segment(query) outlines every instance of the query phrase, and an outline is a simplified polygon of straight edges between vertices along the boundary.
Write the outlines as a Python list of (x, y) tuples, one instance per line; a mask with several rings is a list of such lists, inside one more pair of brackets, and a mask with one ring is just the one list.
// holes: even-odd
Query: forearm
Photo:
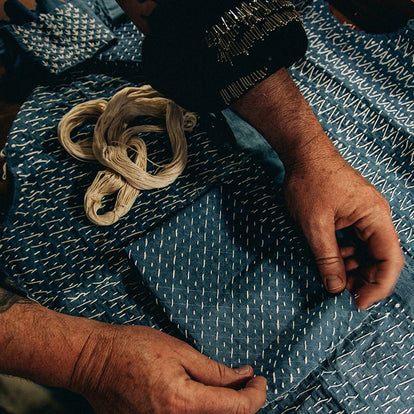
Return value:
[(0, 288), (0, 373), (14, 375), (30, 379), (42, 384), (52, 386), (70, 388), (72, 375), (76, 362), (84, 344), (97, 323), (86, 319), (67, 316), (47, 309), (33, 302), (8, 291)]
[[(258, 84), (233, 105), (232, 109), (262, 133), (279, 155), (286, 168), (285, 187), (286, 202), (291, 214), (301, 226), (303, 231), (312, 250), (326, 289), (332, 293), (338, 293), (346, 287), (357, 294), (356, 305), (361, 308), (365, 308), (390, 294), (404, 263), (396, 232), (391, 219), (388, 203), (373, 186), (347, 164), (333, 145), (285, 69), (281, 69), (265, 80)], [(356, 248), (351, 240), (348, 253), (338, 247), (335, 230), (353, 227), (361, 243)], [(363, 264), (360, 260), (361, 253), (368, 258)]]
[(331, 142), (324, 132), (318, 120), (294, 83), (286, 69), (281, 69), (257, 85), (231, 106), (232, 110), (258, 130), (264, 136), (279, 155), (285, 167), (302, 162), (313, 157), (321, 158), (336, 151)]

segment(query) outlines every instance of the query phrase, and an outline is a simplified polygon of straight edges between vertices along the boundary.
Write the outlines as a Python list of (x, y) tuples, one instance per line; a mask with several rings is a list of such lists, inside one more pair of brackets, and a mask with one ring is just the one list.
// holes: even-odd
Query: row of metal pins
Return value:
[(231, 101), (236, 100), (242, 95), (250, 88), (263, 79), (267, 76), (268, 72), (268, 67), (263, 67), (265, 68), (257, 70), (246, 76), (244, 76), (233, 82), (231, 84), (220, 90), (220, 95), (227, 106)]
[(216, 36), (224, 35), (229, 31), (237, 27), (246, 20), (250, 20), (259, 21), (271, 13), (286, 8), (293, 8), (293, 5), (287, 0), (274, 0), (268, 1), (258, 0), (254, 0), (249, 3), (244, 2), (233, 10), (226, 11), (220, 19), (221, 21), (206, 31), (206, 37), (209, 43), (214, 43)]
[[(209, 47), (216, 46), (226, 47), (230, 47), (230, 44), (234, 42), (237, 37), (240, 33), (240, 25), (237, 27), (235, 27), (228, 31), (219, 35), (215, 36), (213, 40), (210, 36), (209, 40), (212, 40), (208, 44)], [(296, 16), (299, 21), (299, 14), (294, 10), (285, 10), (275, 14), (267, 15), (260, 19), (261, 20), (255, 23), (265, 23), (269, 22), (269, 20), (275, 24), (283, 25), (284, 21), (289, 19), (291, 15), (292, 16)], [(250, 26), (250, 30), (255, 30), (258, 26), (257, 24)], [(246, 21), (246, 25), (249, 26), (247, 23)]]
[(240, 38), (236, 40), (236, 36), (230, 34), (223, 43), (219, 45), (218, 54), (218, 61), (223, 62), (227, 62), (233, 65), (232, 59), (237, 56), (243, 54), (248, 54), (252, 46), (256, 41), (263, 40), (276, 29), (285, 26), (294, 21), (301, 21), (297, 11), (285, 11), (277, 14), (269, 16), (261, 23), (261, 27), (257, 26), (253, 26), (243, 33)]

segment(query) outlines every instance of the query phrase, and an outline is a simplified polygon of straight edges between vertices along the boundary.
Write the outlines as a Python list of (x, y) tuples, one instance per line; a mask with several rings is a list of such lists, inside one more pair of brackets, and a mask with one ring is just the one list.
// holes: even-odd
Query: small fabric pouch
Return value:
[(55, 75), (60, 74), (91, 58), (114, 42), (115, 38), (112, 33), (87, 6), (73, 0), (69, 2), (57, 2), (57, 7), (47, 13), (40, 13), (35, 20), (29, 21), (21, 25), (15, 24), (4, 25), (2, 29), (7, 35), (8, 40), (13, 40), (18, 47), (25, 56), (45, 69), (47, 73)]

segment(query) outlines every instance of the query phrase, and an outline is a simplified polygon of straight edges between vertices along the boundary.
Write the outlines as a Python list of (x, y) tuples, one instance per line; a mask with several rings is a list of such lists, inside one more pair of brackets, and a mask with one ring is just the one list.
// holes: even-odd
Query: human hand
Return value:
[[(397, 235), (392, 222), (388, 204), (375, 188), (349, 166), (336, 150), (326, 135), (317, 119), (285, 69), (281, 69), (256, 85), (232, 106), (233, 110), (258, 130), (268, 141), (279, 155), (286, 169), (285, 192), (288, 206), (293, 216), (301, 226), (313, 252), (324, 284), (328, 291), (334, 293), (342, 291), (345, 287), (355, 294), (356, 304), (359, 308), (365, 308), (389, 295), (394, 287), (404, 263)], [(349, 227), (353, 228), (361, 243), (340, 249), (334, 231)]]
[[(389, 295), (392, 291), (404, 263), (403, 257), (396, 232), (391, 219), (388, 203), (380, 193), (360, 175), (333, 149), (326, 152), (321, 151), (322, 147), (315, 142), (308, 145), (300, 155), (296, 157), (297, 162), (287, 166), (285, 182), (285, 193), (290, 212), (302, 228), (315, 257), (324, 285), (329, 292), (336, 293), (346, 288), (355, 294), (355, 300), (357, 307), (364, 309)], [(335, 230), (343, 229), (352, 226), (360, 243), (339, 248), (335, 234)]]
[(173, 413), (186, 414), (232, 414), (253, 414), (261, 408), (266, 398), (266, 380), (262, 377), (253, 377), (252, 367), (244, 367), (238, 371), (231, 369), (204, 356), (182, 341), (150, 328), (139, 326), (110, 326), (106, 325), (90, 335), (84, 347), (74, 370), (71, 389), (85, 396), (98, 414), (111, 413), (121, 414), (125, 413), (144, 414), (160, 413), (165, 414)]

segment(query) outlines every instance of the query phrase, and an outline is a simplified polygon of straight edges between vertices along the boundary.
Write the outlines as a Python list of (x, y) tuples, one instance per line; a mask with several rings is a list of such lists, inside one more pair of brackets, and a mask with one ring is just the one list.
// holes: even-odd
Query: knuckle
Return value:
[(401, 253), (398, 260), (397, 264), (401, 270), (404, 267), (405, 263), (405, 259), (402, 253)]
[(235, 414), (250, 414), (250, 404), (245, 400), (239, 400), (236, 409)]
[(377, 194), (376, 200), (374, 204), (374, 208), (375, 206), (378, 210), (386, 212), (388, 215), (391, 211), (390, 206), (386, 198), (380, 194)]
[(386, 212), (390, 212), (391, 211), (390, 206), (386, 198), (382, 196), (380, 198), (379, 205), (384, 209), (388, 211)]
[(392, 296), (391, 295), (393, 292), (393, 287), (389, 287), (386, 291), (386, 297)]
[(383, 285), (377, 290), (378, 300), (381, 300), (386, 298), (390, 296), (393, 292), (393, 285)]
[(326, 257), (316, 257), (315, 260), (316, 264), (320, 267), (330, 267), (335, 266), (341, 263), (342, 258), (341, 260), (340, 256), (330, 256)]
[(381, 294), (382, 299), (384, 299), (388, 297), (392, 294), (393, 290), (393, 287), (384, 287), (383, 291), (382, 292), (382, 296)]
[(319, 234), (319, 230), (326, 228), (328, 224), (329, 226), (330, 220), (330, 216), (326, 215), (321, 212), (320, 214), (311, 214), (313, 215), (308, 214), (303, 218), (302, 225), (312, 233), (316, 234), (315, 235)]
[(214, 363), (216, 364), (217, 374), (218, 378), (222, 381), (224, 381), (226, 377), (226, 367), (223, 365), (218, 363)]
[(162, 398), (159, 399), (159, 411), (156, 413), (163, 414), (183, 414), (187, 413), (187, 407), (184, 400), (183, 395), (179, 392), (178, 388), (166, 385), (164, 389), (165, 393)]
[(173, 397), (169, 397), (164, 403), (164, 405), (162, 409), (162, 413), (165, 414), (180, 414), (185, 412), (184, 408), (177, 398)]

